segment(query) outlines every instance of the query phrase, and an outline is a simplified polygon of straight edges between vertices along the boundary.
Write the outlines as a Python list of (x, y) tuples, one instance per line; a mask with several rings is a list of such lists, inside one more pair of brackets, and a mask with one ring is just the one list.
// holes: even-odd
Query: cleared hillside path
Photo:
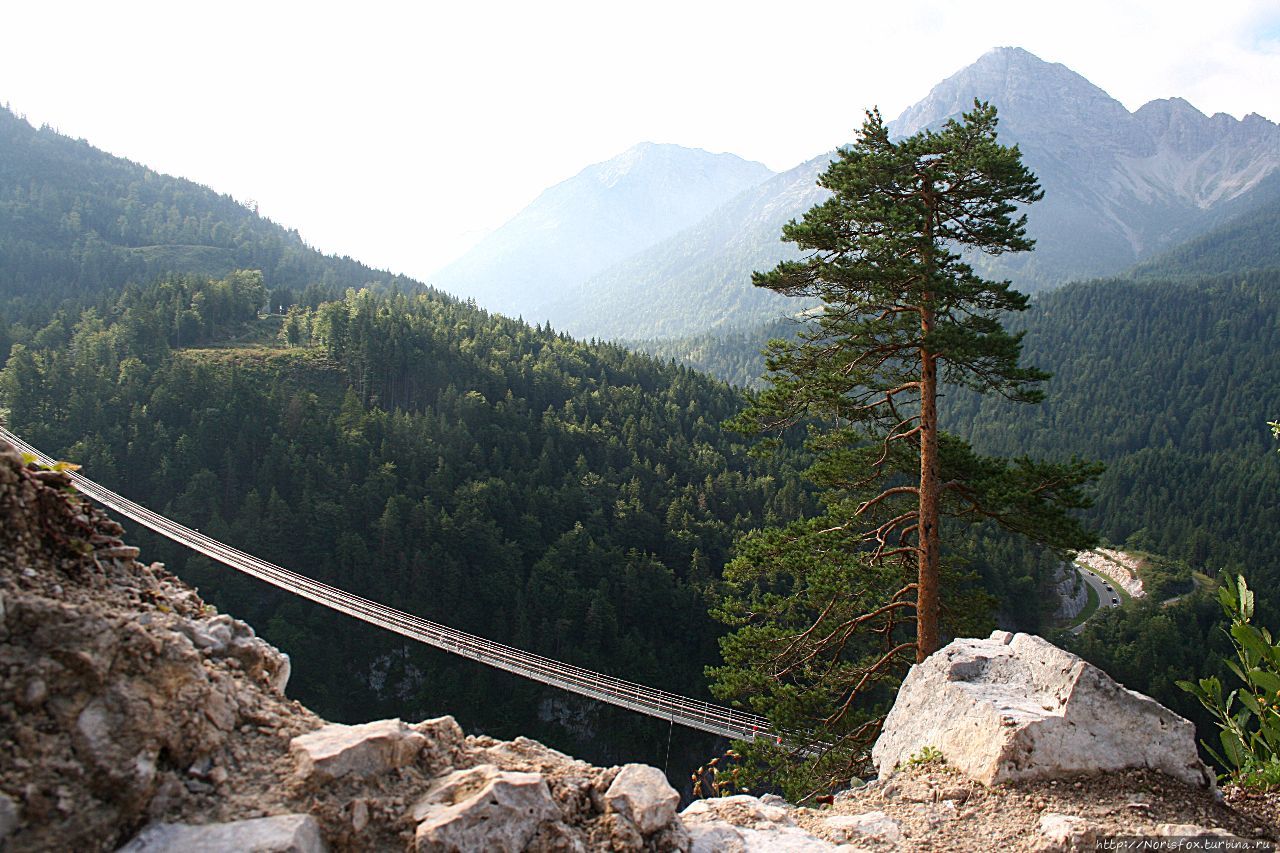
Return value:
[[(771, 729), (766, 718), (641, 685), (550, 659), (435, 623), (330, 586), (249, 555), (153, 512), (76, 473), (68, 472), (75, 487), (84, 495), (150, 529), (227, 566), (339, 612), (446, 651), (574, 693), (688, 727), (734, 739), (749, 740), (768, 738), (781, 742), (793, 740)], [(46, 466), (54, 464), (52, 459), (0, 426), (0, 437)]]

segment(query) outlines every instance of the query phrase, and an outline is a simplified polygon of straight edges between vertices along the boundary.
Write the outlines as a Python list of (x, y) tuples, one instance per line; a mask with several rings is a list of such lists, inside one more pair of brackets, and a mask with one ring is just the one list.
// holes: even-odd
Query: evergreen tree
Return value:
[[(980, 278), (959, 253), (975, 250), (993, 254), (1031, 249), (1017, 207), (1042, 197), (1035, 178), (1022, 164), (1018, 150), (997, 143), (995, 108), (979, 103), (958, 121), (893, 142), (878, 112), (870, 112), (855, 143), (840, 154), (818, 182), (833, 194), (782, 233), (807, 254), (754, 277), (754, 285), (823, 303), (796, 340), (771, 342), (766, 355), (770, 385), (733, 425), (748, 434), (779, 434), (802, 424), (810, 430), (811, 478), (825, 489), (826, 516), (821, 522), (749, 539), (741, 550), (752, 559), (734, 564), (721, 616), (738, 630), (725, 641), (726, 667), (715, 672), (721, 695), (772, 696), (755, 704), (766, 712), (787, 704), (794, 725), (797, 696), (817, 690), (808, 713), (814, 725), (844, 724), (845, 731), (868, 733), (864, 720), (848, 713), (856, 697), (892, 672), (902, 656), (913, 649), (919, 661), (938, 648), (942, 520), (991, 521), (1062, 550), (1082, 547), (1091, 540), (1067, 512), (1088, 503), (1081, 487), (1098, 473), (1095, 466), (986, 458), (938, 427), (937, 400), (942, 382), (1033, 403), (1047, 374), (1019, 365), (1020, 337), (1004, 331), (999, 315), (1026, 308), (1026, 298), (1005, 283)], [(915, 611), (915, 642), (902, 631)], [(876, 651), (857, 638), (876, 634)]]

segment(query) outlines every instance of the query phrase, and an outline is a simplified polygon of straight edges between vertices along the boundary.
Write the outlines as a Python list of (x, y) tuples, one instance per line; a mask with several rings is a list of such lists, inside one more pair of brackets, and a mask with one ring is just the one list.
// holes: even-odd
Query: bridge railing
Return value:
[[(549, 685), (675, 723), (735, 739), (771, 738), (782, 744), (785, 735), (773, 730), (765, 718), (599, 673), (522, 650), (442, 625), (364, 598), (262, 560), (177, 523), (111, 491), (78, 473), (68, 472), (78, 491), (161, 535), (193, 549), (229, 567), (350, 616), (435, 647)], [(55, 461), (0, 426), (0, 437), (48, 466)]]

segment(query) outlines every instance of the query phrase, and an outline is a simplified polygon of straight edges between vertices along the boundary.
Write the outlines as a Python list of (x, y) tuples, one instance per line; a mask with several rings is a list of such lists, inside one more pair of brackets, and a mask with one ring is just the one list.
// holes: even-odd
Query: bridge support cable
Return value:
[[(155, 532), (227, 566), (329, 608), (436, 648), (574, 693), (678, 724), (738, 740), (775, 739), (780, 743), (793, 739), (771, 729), (765, 718), (598, 673), (511, 647), (388, 607), (267, 562), (175, 522), (117, 494), (75, 472), (68, 472), (74, 487), (84, 495)], [(55, 461), (0, 426), (0, 438), (47, 466)]]

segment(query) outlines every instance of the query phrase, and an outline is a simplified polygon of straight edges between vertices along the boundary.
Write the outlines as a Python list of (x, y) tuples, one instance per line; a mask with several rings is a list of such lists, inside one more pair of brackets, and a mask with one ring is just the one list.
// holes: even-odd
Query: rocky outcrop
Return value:
[(679, 797), (667, 780), (664, 774), (656, 768), (638, 764), (628, 764), (621, 769), (605, 793), (604, 800), (610, 812), (620, 815), (629, 821), (644, 835), (651, 835), (671, 823), (676, 813)]
[(1197, 755), (1194, 726), (1150, 698), (1123, 688), (1094, 666), (1034, 635), (995, 632), (988, 640), (959, 639), (910, 669), (873, 751), (873, 760), (883, 778), (928, 747), (939, 750), (949, 765), (984, 785), (1016, 780), (1061, 778), (1076, 773), (1102, 772), (1134, 767), (1157, 769), (1188, 784), (1213, 787), (1214, 776)]
[(179, 620), (174, 627), (188, 637), (196, 648), (209, 657), (216, 659), (231, 658), (239, 662), (240, 668), (253, 678), (266, 684), (276, 693), (283, 695), (291, 673), (291, 664), (288, 656), (256, 636), (252, 627), (225, 614), (217, 614), (202, 620)]
[(794, 810), (778, 797), (757, 798), (746, 794), (694, 801), (680, 816), (690, 835), (692, 853), (718, 853), (723, 850), (738, 853), (811, 853), (835, 849), (833, 844), (799, 827), (793, 816)]
[(1133, 598), (1143, 598), (1146, 593), (1138, 572), (1139, 560), (1120, 551), (1103, 548), (1077, 553), (1074, 558), (1075, 562), (1103, 575), (1111, 579)]
[(1080, 614), (1087, 604), (1088, 598), (1087, 586), (1076, 569), (1070, 563), (1060, 563), (1055, 573), (1052, 593), (1059, 603), (1053, 617), (1060, 622), (1070, 621)]
[(414, 848), (421, 853), (445, 853), (449, 851), (484, 850), (519, 853), (525, 849), (543, 824), (558, 821), (562, 815), (552, 797), (546, 781), (539, 773), (502, 771), (491, 765), (482, 765), (466, 770), (456, 771), (433, 784), (426, 794), (412, 809), (412, 817), (417, 823)]
[(0, 627), (0, 743), (9, 745), (0, 763), (0, 785), (13, 817), (0, 820), (11, 849), (98, 849), (119, 843), (130, 826), (212, 795), (227, 779), (237, 754), (253, 748), (253, 742), (315, 727), (317, 720), (280, 694), (288, 678), (288, 658), (253, 635), (248, 625), (208, 609), (196, 593), (159, 565), (137, 563), (138, 550), (121, 542), (122, 527), (70, 491), (65, 473), (29, 469), (17, 455), (0, 446), (0, 591), (4, 614)]
[(359, 725), (329, 724), (315, 731), (292, 739), (290, 748), (297, 763), (297, 776), (307, 782), (321, 783), (348, 776), (359, 778), (375, 777), (416, 762), (426, 743), (426, 738), (396, 718)]

